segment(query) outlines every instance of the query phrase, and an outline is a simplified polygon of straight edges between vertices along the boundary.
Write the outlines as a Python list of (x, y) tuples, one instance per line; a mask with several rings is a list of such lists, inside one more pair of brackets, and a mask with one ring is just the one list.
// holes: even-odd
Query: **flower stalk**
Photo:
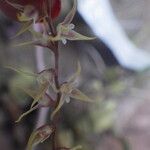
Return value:
[[(23, 25), (20, 31), (16, 35), (15, 37), (20, 35), (27, 31), (29, 31), (34, 38), (33, 41), (31, 41), (19, 44), (18, 46), (33, 44), (41, 48), (37, 47), (37, 61), (38, 69), (39, 73), (31, 73), (9, 67), (8, 68), (13, 70), (20, 74), (28, 76), (32, 76), (36, 81), (37, 86), (35, 90), (27, 89), (21, 87), (22, 90), (31, 97), (34, 98), (30, 108), (27, 112), (23, 113), (16, 122), (20, 121), (27, 115), (36, 109), (41, 109), (39, 114), (39, 118), (37, 128), (31, 135), (28, 142), (27, 150), (31, 150), (40, 143), (44, 142), (49, 136), (51, 140), (51, 150), (59, 150), (63, 149), (70, 150), (74, 150), (81, 149), (81, 145), (73, 148), (67, 148), (59, 146), (56, 139), (57, 127), (60, 123), (58, 121), (59, 111), (63, 106), (65, 102), (69, 103), (71, 98), (86, 102), (91, 102), (93, 101), (89, 98), (76, 87), (76, 81), (81, 71), (81, 66), (79, 62), (77, 64), (77, 70), (68, 80), (61, 83), (59, 81), (59, 42), (62, 41), (65, 45), (67, 42), (67, 40), (75, 41), (76, 40), (91, 40), (95, 38), (91, 37), (88, 37), (74, 31), (74, 24), (72, 24), (73, 19), (76, 12), (77, 6), (77, 0), (74, 0), (74, 4), (72, 8), (65, 18), (63, 22), (59, 23), (55, 28), (54, 23), (54, 19), (59, 15), (61, 4), (61, 0), (37, 0), (30, 0), (18, 1), (18, 3), (12, 3), (11, 0), (8, 0), (0, 5), (0, 9), (10, 17), (13, 16), (15, 20), (18, 19)], [(49, 49), (49, 51), (53, 52), (54, 58), (54, 67), (42, 70), (44, 67), (44, 55), (39, 52), (45, 47)], [(50, 116), (51, 121), (49, 125), (45, 125), (45, 119), (47, 115), (49, 107), (53, 110)], [(52, 89), (55, 95), (55, 99), (52, 98), (49, 92), (48, 92), (50, 87)], [(11, 10), (15, 10), (13, 15), (7, 10), (3, 9), (7, 7)], [(3, 4), (4, 8), (1, 7)], [(38, 27), (37, 29), (34, 27)]]

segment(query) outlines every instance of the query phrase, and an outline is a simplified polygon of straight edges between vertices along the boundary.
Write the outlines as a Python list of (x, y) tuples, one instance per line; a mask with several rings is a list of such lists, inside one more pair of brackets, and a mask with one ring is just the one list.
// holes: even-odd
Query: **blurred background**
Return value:
[[(67, 80), (70, 75), (75, 72), (77, 59), (81, 62), (82, 72), (79, 78), (78, 87), (96, 102), (92, 104), (85, 103), (75, 100), (71, 100), (70, 104), (65, 104), (61, 110), (61, 123), (57, 137), (60, 144), (67, 147), (72, 147), (76, 145), (82, 145), (84, 150), (149, 150), (150, 144), (150, 96), (149, 92), (150, 86), (150, 80), (149, 82), (150, 73), (149, 69), (150, 65), (150, 36), (149, 23), (150, 15), (149, 11), (150, 5), (150, 0), (90, 0), (78, 0), (78, 11), (73, 21), (76, 26), (76, 31), (89, 36), (96, 36), (96, 40), (90, 41), (79, 41), (72, 42), (68, 41), (66, 45), (60, 44), (60, 82)], [(11, 66), (25, 70), (37, 72), (38, 65), (37, 58), (36, 51), (34, 46), (18, 47), (14, 47), (15, 44), (33, 39), (30, 34), (26, 33), (14, 39), (13, 37), (20, 27), (20, 24), (14, 22), (8, 18), (0, 11), (0, 102), (0, 140), (1, 150), (24, 150), (30, 134), (35, 127), (37, 119), (38, 111), (35, 111), (26, 117), (19, 123), (16, 124), (15, 121), (23, 112), (29, 109), (32, 99), (16, 87), (16, 84), (29, 88), (33, 86), (31, 78), (26, 78), (10, 70), (5, 68), (5, 66)], [(44, 59), (44, 65), (43, 69), (48, 68), (53, 66), (53, 54), (48, 49), (44, 49), (41, 54)], [(63, 0), (62, 10), (62, 14), (55, 22), (61, 22), (72, 6), (72, 1)], [(50, 150), (50, 139), (36, 147), (37, 150)]]

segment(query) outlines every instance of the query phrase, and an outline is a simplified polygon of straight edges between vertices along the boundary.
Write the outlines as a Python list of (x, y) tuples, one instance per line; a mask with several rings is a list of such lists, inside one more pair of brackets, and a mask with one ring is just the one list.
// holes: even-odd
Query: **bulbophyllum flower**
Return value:
[(17, 86), (22, 90), (28, 95), (33, 98), (33, 101), (29, 110), (24, 113), (20, 116), (16, 122), (22, 121), (21, 120), (21, 119), (36, 109), (43, 107), (49, 107), (53, 105), (54, 105), (54, 101), (52, 99), (46, 92), (50, 86), (51, 87), (55, 90), (56, 90), (56, 88), (54, 82), (54, 76), (55, 72), (53, 68), (47, 69), (42, 71), (38, 73), (32, 73), (23, 71), (19, 69), (16, 69), (12, 67), (8, 66), (7, 68), (8, 68), (17, 72), (20, 74), (27, 76), (32, 76), (37, 82), (37, 86), (34, 90), (21, 87), (22, 86), (16, 85)]
[(74, 4), (71, 10), (65, 18), (63, 22), (59, 24), (58, 23), (57, 30), (57, 35), (55, 37), (51, 36), (49, 36), (49, 40), (52, 41), (62, 41), (63, 44), (66, 44), (67, 42), (67, 40), (75, 41), (76, 40), (92, 40), (96, 38), (94, 37), (88, 37), (76, 32), (75, 30), (74, 32), (75, 25), (71, 23), (75, 15), (77, 8), (77, 0), (74, 0)]
[[(42, 18), (46, 16), (45, 15), (44, 5), (48, 5), (46, 0), (0, 0), (0, 10), (7, 16), (14, 20), (19, 21), (26, 21), (24, 20), (19, 20), (18, 16), (30, 17), (28, 18), (32, 17), (37, 13), (36, 15), (38, 15), (37, 21)], [(61, 1), (59, 0), (50, 0), (52, 5), (49, 13), (50, 17), (53, 19), (57, 17), (59, 15), (61, 7)]]
[(69, 78), (67, 82), (65, 82), (61, 85), (59, 90), (55, 91), (58, 92), (62, 93), (61, 94), (61, 97), (59, 103), (55, 109), (52, 113), (51, 115), (51, 119), (53, 119), (53, 118), (57, 112), (58, 112), (65, 102), (68, 103), (70, 102), (70, 98), (76, 99), (84, 102), (93, 102), (92, 100), (78, 89), (76, 87), (76, 80), (80, 74), (81, 70), (81, 67), (79, 62), (78, 61), (78, 65), (76, 73), (75, 73)]

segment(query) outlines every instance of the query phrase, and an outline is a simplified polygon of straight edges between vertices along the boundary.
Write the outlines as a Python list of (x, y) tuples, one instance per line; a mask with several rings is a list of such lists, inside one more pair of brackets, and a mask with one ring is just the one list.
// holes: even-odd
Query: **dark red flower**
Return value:
[[(17, 16), (20, 12), (20, 10), (12, 6), (10, 3), (17, 4), (18, 4), (24, 7), (29, 5), (33, 6), (38, 13), (39, 17), (40, 18), (44, 17), (44, 2), (47, 0), (1, 0), (0, 3), (0, 10), (7, 16), (14, 20), (18, 20)], [(56, 18), (59, 15), (61, 7), (61, 3), (60, 0), (51, 0), (52, 4), (52, 7), (50, 11), (52, 11), (48, 14), (51, 14), (52, 19)]]

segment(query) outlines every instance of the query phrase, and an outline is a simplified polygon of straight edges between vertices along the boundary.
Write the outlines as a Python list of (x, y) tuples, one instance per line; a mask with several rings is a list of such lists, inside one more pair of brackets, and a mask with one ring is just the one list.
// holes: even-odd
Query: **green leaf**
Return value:
[(31, 105), (32, 108), (37, 102), (43, 98), (48, 88), (49, 84), (48, 82), (45, 83), (40, 85), (39, 89), (37, 90), (37, 94), (35, 95), (34, 100)]
[(37, 43), (35, 42), (39, 42), (37, 41), (28, 41), (26, 42), (20, 43), (12, 46), (17, 47), (32, 45), (33, 43), (33, 45)]

